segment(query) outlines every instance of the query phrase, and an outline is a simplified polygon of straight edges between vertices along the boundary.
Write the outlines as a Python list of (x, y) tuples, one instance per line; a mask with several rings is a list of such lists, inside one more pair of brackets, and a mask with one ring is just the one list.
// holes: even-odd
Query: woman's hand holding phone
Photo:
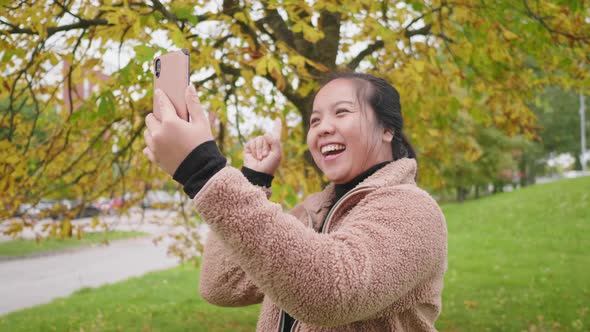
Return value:
[[(174, 106), (179, 117), (188, 121), (188, 110), (186, 106), (185, 95), (185, 90), (190, 84), (190, 55), (187, 49), (175, 51), (159, 56), (154, 59), (154, 66), (153, 70), (154, 78), (154, 91), (159, 89), (164, 92)], [(160, 110), (154, 97), (153, 112), (157, 119), (160, 119)]]
[(276, 118), (272, 132), (267, 133), (249, 140), (245, 145), (243, 155), (244, 166), (259, 172), (273, 175), (280, 164), (282, 157), (282, 147), (281, 140), (282, 122), (280, 118)]
[(182, 162), (194, 148), (207, 141), (214, 140), (209, 123), (204, 113), (194, 86), (190, 85), (185, 89), (185, 99), (187, 108), (191, 118), (189, 123), (179, 117), (173, 104), (163, 91), (158, 89), (154, 91), (154, 101), (160, 112), (158, 120), (152, 112), (146, 116), (146, 124), (147, 128), (144, 132), (144, 136), (147, 146), (143, 151), (146, 156), (153, 162), (158, 164), (161, 168), (169, 174), (174, 176), (174, 173)]

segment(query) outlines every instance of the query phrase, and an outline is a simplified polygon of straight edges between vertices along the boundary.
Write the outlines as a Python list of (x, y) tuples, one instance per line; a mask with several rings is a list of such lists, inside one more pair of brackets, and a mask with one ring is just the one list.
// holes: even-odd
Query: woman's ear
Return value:
[(383, 131), (383, 141), (388, 142), (386, 143), (391, 143), (393, 139), (394, 135), (393, 131), (390, 129), (384, 128)]

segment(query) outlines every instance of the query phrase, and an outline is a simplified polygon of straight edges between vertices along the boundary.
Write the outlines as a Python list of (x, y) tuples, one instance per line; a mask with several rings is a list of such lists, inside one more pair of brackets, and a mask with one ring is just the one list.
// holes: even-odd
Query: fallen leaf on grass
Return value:
[(472, 308), (476, 308), (478, 305), (478, 303), (474, 301), (466, 300), (465, 299), (464, 304), (466, 307), (471, 309)]

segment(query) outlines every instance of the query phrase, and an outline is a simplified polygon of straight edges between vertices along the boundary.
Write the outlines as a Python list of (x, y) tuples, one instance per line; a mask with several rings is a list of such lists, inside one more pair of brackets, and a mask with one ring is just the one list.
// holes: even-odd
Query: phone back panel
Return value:
[[(164, 91), (174, 106), (179, 117), (188, 121), (188, 111), (184, 97), (186, 88), (189, 83), (190, 59), (188, 51), (184, 50), (180, 50), (165, 54), (154, 59), (154, 89), (160, 89)], [(155, 117), (160, 119), (160, 111), (154, 100), (153, 108)], [(156, 63), (160, 59), (159, 76), (156, 75)]]

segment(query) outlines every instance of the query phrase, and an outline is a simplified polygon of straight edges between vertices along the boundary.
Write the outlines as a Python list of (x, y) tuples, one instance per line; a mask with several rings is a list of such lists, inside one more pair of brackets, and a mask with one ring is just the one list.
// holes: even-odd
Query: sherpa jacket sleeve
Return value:
[(250, 279), (243, 270), (236, 262), (237, 260), (231, 256), (230, 252), (214, 232), (210, 231), (208, 234), (201, 263), (201, 269), (199, 283), (199, 287), (200, 295), (210, 303), (221, 306), (232, 307), (243, 306), (260, 303), (262, 302), (264, 295), (260, 290)]
[(414, 186), (407, 185), (387, 187), (375, 190), (359, 203), (344, 218), (339, 229), (329, 234), (320, 234), (300, 223), (294, 216), (283, 212), (280, 205), (268, 201), (262, 190), (251, 185), (237, 169), (226, 167), (216, 174), (194, 198), (196, 209), (217, 235), (225, 247), (254, 284), (275, 303), (296, 318), (310, 324), (335, 326), (373, 317), (424, 281), (442, 272), (446, 256), (446, 227), (442, 213), (434, 200)]
[[(230, 307), (246, 306), (262, 302), (264, 295), (254, 283), (250, 279), (241, 267), (237, 264), (237, 260), (231, 255), (231, 251), (226, 248), (215, 232), (211, 230), (208, 234), (202, 257), (199, 284), (199, 290), (201, 297), (205, 298), (209, 303), (221, 306)], [(270, 197), (272, 193), (269, 187), (262, 186), (254, 186), (265, 193), (266, 198)]]

